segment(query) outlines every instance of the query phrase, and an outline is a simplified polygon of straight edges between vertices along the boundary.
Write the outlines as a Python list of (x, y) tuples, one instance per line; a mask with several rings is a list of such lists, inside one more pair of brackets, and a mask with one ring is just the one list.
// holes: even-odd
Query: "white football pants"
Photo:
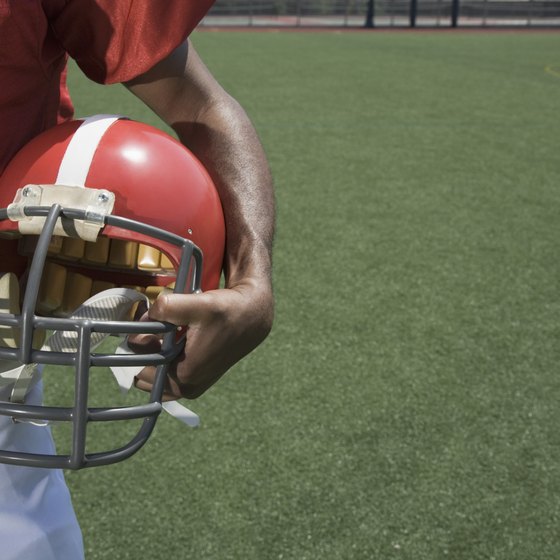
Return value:
[[(72, 506), (69, 491), (66, 485), (63, 474), (60, 470), (16, 466), (0, 464), (0, 559), (5, 560), (83, 560), (84, 556), (81, 532)], [(24, 423), (14, 423), (11, 418), (0, 416), (0, 449), (4, 449), (38, 453), (54, 454), (54, 444), (49, 426), (41, 427)], [(34, 387), (26, 398), (26, 404), (41, 404), (42, 382)]]

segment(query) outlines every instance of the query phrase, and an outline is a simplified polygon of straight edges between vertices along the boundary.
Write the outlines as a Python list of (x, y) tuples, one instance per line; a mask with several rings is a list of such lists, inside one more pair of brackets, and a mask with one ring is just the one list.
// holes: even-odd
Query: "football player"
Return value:
[[(273, 297), (271, 283), (271, 255), (274, 224), (274, 197), (269, 167), (254, 129), (242, 107), (220, 87), (195, 51), (187, 37), (210, 8), (212, 0), (169, 0), (161, 3), (148, 0), (2, 0), (0, 10), (0, 171), (5, 168), (16, 152), (41, 132), (73, 117), (72, 105), (65, 82), (67, 57), (71, 56), (90, 79), (107, 84), (122, 83), (176, 131), (179, 140), (197, 156), (212, 178), (221, 199), (227, 232), (224, 261), (225, 287), (196, 294), (165, 293), (149, 308), (149, 319), (189, 327), (184, 353), (172, 366), (165, 389), (166, 398), (196, 398), (214, 384), (231, 366), (254, 349), (270, 333), (273, 317)], [(82, 540), (61, 471), (0, 465), (0, 547), (3, 560), (78, 560), (83, 557)], [(5, 439), (17, 445), (17, 438), (29, 433), (25, 424), (2, 425)], [(154, 367), (147, 367), (136, 376), (137, 388), (150, 391), (154, 380)], [(156, 344), (152, 336), (145, 336), (129, 341), (139, 352)], [(51, 449), (51, 440), (37, 441), (37, 448)], [(31, 398), (40, 400), (40, 383)]]

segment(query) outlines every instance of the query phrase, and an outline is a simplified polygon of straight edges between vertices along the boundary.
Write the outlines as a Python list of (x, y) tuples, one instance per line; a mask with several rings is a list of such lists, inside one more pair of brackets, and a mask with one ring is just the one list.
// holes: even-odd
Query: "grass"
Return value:
[[(558, 157), (560, 77), (544, 69), (555, 64), (560, 35), (553, 33), (203, 33), (194, 34), (195, 44), (219, 80), (249, 111), (265, 144), (277, 183), (278, 219), (275, 271), (278, 317), (270, 339), (192, 406), (204, 423), (198, 431), (188, 431), (170, 418), (162, 417), (148, 446), (132, 459), (116, 466), (67, 474), (90, 560), (187, 557), (202, 560), (333, 560), (440, 559), (551, 560), (559, 557), (560, 485), (560, 422), (558, 257), (560, 161)], [(78, 115), (117, 111), (154, 124), (158, 121), (118, 86), (105, 88), (90, 84), (73, 67), (70, 78)]]

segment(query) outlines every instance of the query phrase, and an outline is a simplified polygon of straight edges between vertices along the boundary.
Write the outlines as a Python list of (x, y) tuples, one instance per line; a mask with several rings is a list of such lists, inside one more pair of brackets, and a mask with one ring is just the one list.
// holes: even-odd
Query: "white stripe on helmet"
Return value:
[(85, 119), (74, 134), (67, 148), (60, 165), (58, 175), (55, 184), (63, 185), (84, 187), (95, 152), (102, 138), (106, 132), (115, 122), (123, 117), (116, 115), (95, 115)]

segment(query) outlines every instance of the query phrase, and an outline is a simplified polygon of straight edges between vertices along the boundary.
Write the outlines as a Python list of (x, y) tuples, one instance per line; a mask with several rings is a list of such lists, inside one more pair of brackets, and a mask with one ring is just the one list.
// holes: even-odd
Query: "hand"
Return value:
[[(176, 325), (187, 325), (187, 338), (185, 350), (171, 368), (165, 388), (164, 399), (197, 398), (216, 382), (225, 372), (262, 342), (270, 332), (273, 315), (273, 300), (270, 286), (263, 287), (255, 282), (247, 281), (230, 288), (215, 290), (197, 294), (161, 294), (150, 309), (145, 319), (171, 322)], [(138, 352), (149, 352), (159, 349), (160, 341), (153, 335), (141, 335), (129, 338), (129, 347)], [(137, 377), (135, 383), (137, 388), (147, 391), (151, 390), (156, 367), (146, 367)]]

